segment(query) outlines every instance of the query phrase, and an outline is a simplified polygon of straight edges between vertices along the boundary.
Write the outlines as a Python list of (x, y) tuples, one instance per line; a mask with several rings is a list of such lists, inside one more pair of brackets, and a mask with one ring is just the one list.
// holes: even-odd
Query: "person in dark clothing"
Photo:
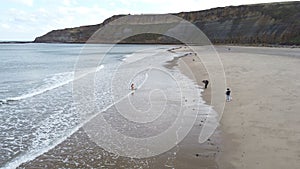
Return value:
[(131, 86), (131, 90), (132, 90), (136, 89), (134, 88), (134, 84), (132, 82)]
[(226, 99), (227, 103), (229, 101), (231, 101), (231, 95), (230, 97), (231, 93), (231, 92), (229, 88), (228, 87), (225, 93), (226, 95)]
[(201, 82), (203, 82), (205, 86), (203, 87), (206, 89), (208, 85), (209, 81), (208, 80), (204, 80)]

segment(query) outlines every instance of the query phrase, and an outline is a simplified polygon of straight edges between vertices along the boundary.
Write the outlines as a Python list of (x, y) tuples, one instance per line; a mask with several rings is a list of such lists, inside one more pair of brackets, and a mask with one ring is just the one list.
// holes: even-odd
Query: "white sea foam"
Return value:
[(137, 51), (134, 53), (123, 56), (124, 58), (121, 60), (124, 61), (126, 63), (131, 63), (135, 62), (139, 60), (141, 60), (146, 57), (153, 56), (161, 52), (161, 51), (165, 51), (165, 49), (149, 48), (145, 49), (144, 49)]
[[(56, 113), (51, 115), (45, 119), (41, 121), (41, 122), (35, 133), (34, 132), (35, 137), (29, 149), (22, 155), (16, 157), (11, 161), (3, 166), (3, 169), (7, 169), (16, 168), (23, 163), (31, 160), (55, 147), (58, 144), (62, 142), (69, 136), (78, 130), (83, 125), (79, 125), (68, 129), (68, 125), (74, 122), (74, 118), (72, 112), (75, 112), (71, 110), (68, 113), (62, 111), (69, 108), (63, 108)], [(43, 84), (39, 87), (31, 91), (37, 91), (31, 95), (22, 95), (18, 97), (14, 97), (15, 101), (22, 99), (27, 99), (25, 98), (33, 97), (37, 95), (67, 84), (75, 80), (82, 78), (87, 75), (96, 72), (98, 72), (104, 68), (104, 65), (101, 65), (92, 69), (88, 69), (84, 70), (85, 73), (78, 77), (74, 79), (74, 72), (66, 72), (52, 75), (42, 80)], [(64, 128), (64, 130), (60, 129)]]
[[(67, 84), (77, 79), (79, 79), (93, 72), (102, 70), (105, 66), (101, 65), (99, 67), (92, 69), (87, 70), (79, 76), (74, 79), (74, 72), (67, 72), (53, 75), (43, 80), (44, 84), (38, 88), (34, 89), (27, 93), (17, 97), (9, 98), (12, 100), (19, 100), (35, 96), (62, 86)], [(63, 137), (60, 138), (51, 143), (47, 144), (47, 146), (43, 147), (38, 146), (36, 149), (32, 148), (27, 152), (24, 155), (18, 156), (12, 161), (4, 166), (5, 169), (15, 168), (22, 164), (31, 160), (47, 152), (63, 141), (68, 137), (77, 131), (82, 127), (89, 121), (97, 115), (97, 113), (73, 128), (67, 131), (66, 132)], [(147, 56), (145, 55), (144, 57), (136, 54), (125, 56), (123, 61), (127, 63), (135, 62)], [(148, 78), (148, 73), (146, 72), (140, 76), (140, 79), (137, 84), (137, 88), (141, 88)], [(116, 103), (123, 99), (127, 97), (131, 92), (128, 92), (128, 95), (123, 96), (121, 99), (101, 110), (100, 112), (104, 111), (108, 109)], [(48, 137), (41, 134), (39, 137), (44, 139)], [(157, 49), (152, 53), (156, 54)], [(152, 55), (150, 52), (148, 55)]]
[(35, 96), (54, 89), (67, 84), (71, 82), (73, 79), (73, 72), (64, 72), (66, 73), (61, 73), (55, 74), (51, 76), (44, 79), (43, 78), (43, 83), (40, 87), (32, 89), (26, 93), (23, 94), (19, 96), (8, 98), (5, 100), (10, 101), (15, 101), (24, 99)]
[(104, 65), (100, 65), (96, 69), (90, 69), (84, 74), (79, 77), (75, 78), (74, 77), (74, 72), (69, 72), (59, 73), (49, 76), (42, 80), (42, 85), (39, 86), (39, 87), (31, 89), (27, 92), (21, 95), (15, 97), (11, 97), (1, 100), (0, 99), (0, 103), (4, 103), (4, 104), (10, 101), (16, 101), (21, 100), (39, 95), (48, 91), (52, 90), (70, 83), (71, 82), (79, 78), (85, 77), (84, 76), (96, 71), (97, 72), (104, 68)]
[(126, 59), (134, 55), (132, 54), (127, 54), (129, 55), (124, 55), (122, 61), (126, 61)]

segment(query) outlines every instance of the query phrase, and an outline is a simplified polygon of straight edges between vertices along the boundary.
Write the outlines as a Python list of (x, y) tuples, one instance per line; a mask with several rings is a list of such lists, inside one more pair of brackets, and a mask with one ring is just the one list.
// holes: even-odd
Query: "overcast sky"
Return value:
[(0, 41), (11, 40), (34, 40), (35, 37), (40, 36), (54, 29), (59, 29), (78, 26), (96, 24), (100, 23), (105, 19), (113, 15), (122, 14), (153, 14), (170, 13), (186, 11), (193, 11), (225, 6), (236, 5), (260, 3), (284, 1), (290, 1), (288, 0), (211, 0), (0, 0), (1, 3), (0, 8)]

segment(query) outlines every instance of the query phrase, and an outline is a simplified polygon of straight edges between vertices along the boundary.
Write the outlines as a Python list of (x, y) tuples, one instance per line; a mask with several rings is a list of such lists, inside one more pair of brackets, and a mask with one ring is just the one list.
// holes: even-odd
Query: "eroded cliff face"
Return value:
[[(284, 3), (271, 3), (267, 4), (245, 5), (236, 7), (232, 6), (223, 8), (217, 8), (208, 10), (191, 12), (185, 12), (173, 14), (187, 20), (195, 25), (204, 32), (213, 43), (240, 44), (271, 44), (294, 45), (300, 45), (300, 2), (286, 2)], [(72, 43), (84, 43), (93, 33), (104, 25), (125, 15), (118, 15), (112, 17), (97, 25), (85, 26), (74, 28), (70, 28), (62, 30), (55, 30), (50, 32), (43, 36), (36, 38), (34, 42), (49, 42)], [(124, 41), (124, 43), (177, 43), (179, 42), (160, 36), (155, 36), (143, 35), (138, 36), (140, 37), (130, 38)]]
[(245, 6), (220, 8), (204, 11), (188, 13), (180, 13), (179, 16), (192, 22), (198, 27), (215, 43), (239, 43), (243, 44), (247, 43), (252, 44), (259, 44), (263, 43), (272, 44), (300, 44), (300, 2), (290, 2), (288, 3), (281, 3), (261, 4)]

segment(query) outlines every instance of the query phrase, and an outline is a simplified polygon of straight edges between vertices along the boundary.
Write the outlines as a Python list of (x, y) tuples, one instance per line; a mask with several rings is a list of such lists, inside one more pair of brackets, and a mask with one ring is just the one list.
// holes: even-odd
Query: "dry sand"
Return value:
[[(167, 168), (171, 166), (182, 169), (188, 169), (192, 168), (199, 169), (203, 168), (240, 169), (266, 169), (299, 168), (300, 164), (300, 116), (299, 112), (300, 108), (300, 89), (300, 73), (299, 69), (300, 65), (300, 49), (278, 48), (240, 47), (230, 47), (231, 51), (225, 46), (216, 46), (224, 65), (224, 69), (226, 74), (228, 87), (232, 88), (233, 101), (227, 103), (220, 126), (213, 136), (206, 142), (202, 144), (197, 143), (200, 128), (198, 120), (187, 137), (175, 148), (159, 156), (153, 158), (136, 160), (137, 159), (117, 158), (100, 148), (90, 141), (81, 129), (65, 141), (53, 149), (32, 161), (24, 164), (20, 167), (31, 168), (102, 168)], [(195, 55), (192, 54), (178, 60), (183, 59), (194, 71), (198, 72), (197, 81), (202, 87), (202, 80), (209, 78), (202, 64)], [(210, 103), (210, 86), (203, 94), (206, 101)], [(180, 65), (180, 61), (176, 63), (172, 62), (167, 65), (171, 70), (173, 66)]]
[(226, 140), (223, 144), (222, 154), (219, 160), (219, 164), (220, 168), (231, 168), (231, 165), (239, 169), (243, 168), (248, 169), (280, 169), (287, 168), (292, 169), (300, 167), (300, 77), (300, 49), (280, 48), (240, 47), (230, 47), (231, 51), (226, 47), (216, 47), (223, 62), (227, 79), (227, 83), (233, 92), (233, 101), (226, 104), (225, 111), (221, 123), (221, 129)]
[[(216, 48), (223, 63), (227, 81), (227, 85), (231, 88), (234, 99), (226, 104), (221, 124), (216, 132), (212, 137), (219, 137), (217, 133), (221, 133), (221, 143), (216, 146), (221, 147), (221, 153), (218, 153), (216, 160), (218, 168), (225, 169), (269, 169), (300, 168), (300, 102), (300, 48), (294, 48), (238, 47), (216, 46)], [(181, 58), (195, 73), (198, 84), (201, 85), (201, 80), (209, 78), (199, 59), (194, 55), (190, 55), (183, 58)], [(204, 99), (210, 104), (210, 86), (204, 93)]]

